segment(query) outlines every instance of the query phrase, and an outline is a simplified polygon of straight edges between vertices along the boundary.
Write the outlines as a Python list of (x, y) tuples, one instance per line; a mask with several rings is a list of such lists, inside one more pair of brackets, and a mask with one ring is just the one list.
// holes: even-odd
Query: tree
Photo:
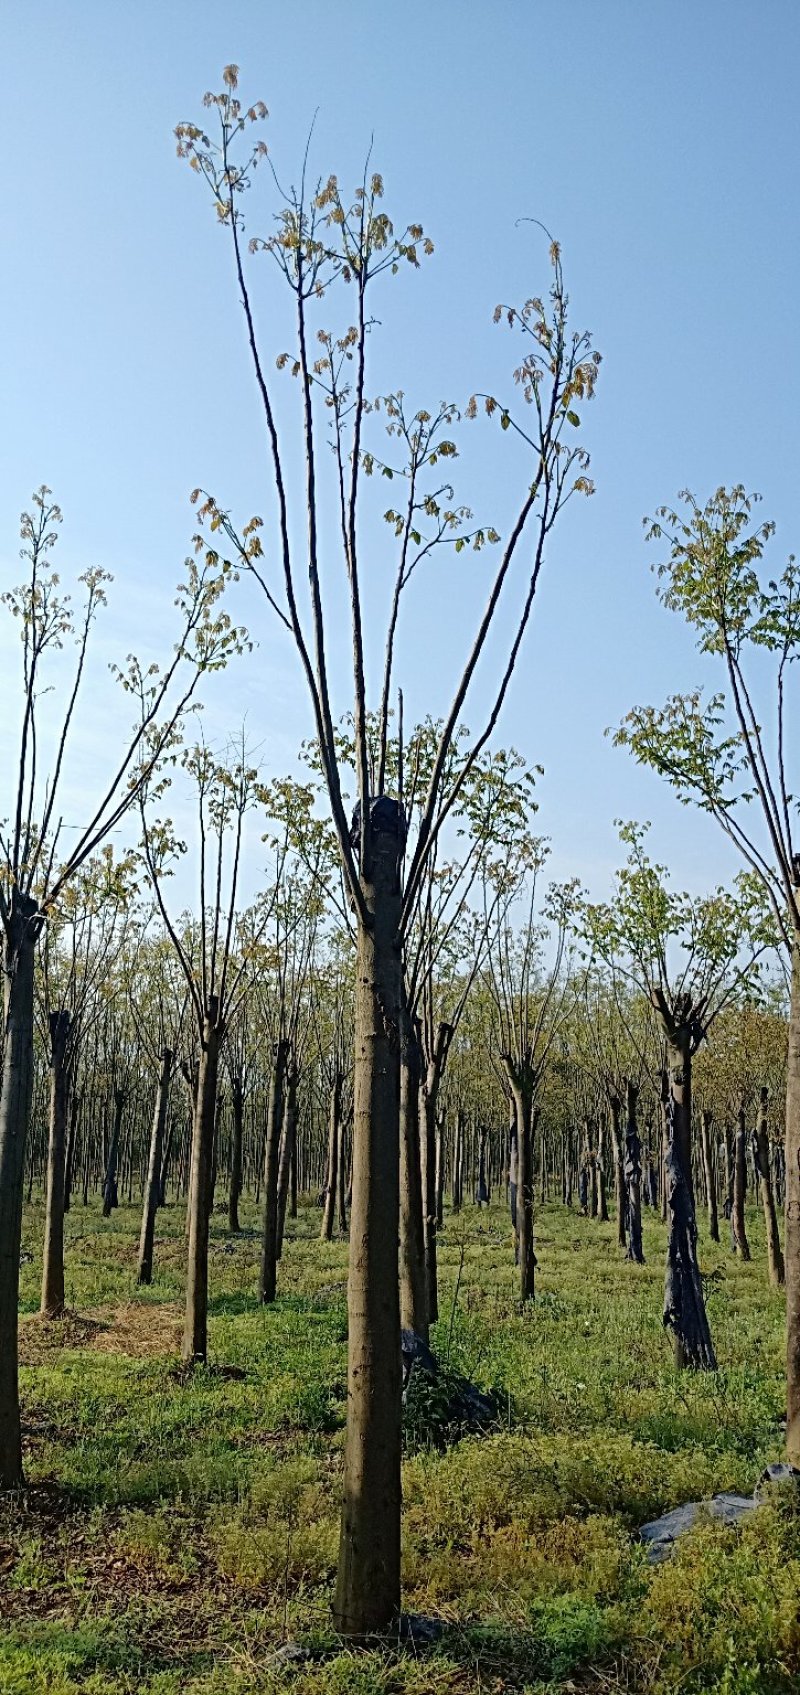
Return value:
[[(311, 703), (319, 752), (356, 932), (355, 1060), (351, 1247), (348, 1289), (348, 1413), (335, 1619), (342, 1633), (358, 1636), (388, 1626), (400, 1604), (400, 1368), (398, 1266), (400, 1044), (403, 945), (429, 857), (499, 716), (531, 612), (549, 535), (560, 511), (575, 492), (591, 493), (585, 450), (570, 443), (581, 422), (575, 406), (594, 392), (599, 361), (587, 336), (569, 331), (560, 250), (551, 244), (552, 284), (548, 306), (539, 298), (497, 312), (523, 340), (524, 353), (515, 375), (533, 424), (525, 429), (495, 395), (474, 396), (467, 412), (476, 415), (480, 401), (524, 452), (523, 497), (504, 544), (492, 528), (477, 527), (440, 478), (439, 462), (455, 458), (456, 407), (412, 409), (394, 392), (384, 403), (367, 395), (367, 353), (373, 339), (375, 286), (401, 270), (416, 269), (433, 245), (416, 222), (397, 227), (384, 209), (382, 177), (367, 169), (352, 199), (345, 198), (334, 175), (308, 189), (305, 163), (298, 190), (279, 188), (274, 233), (250, 239), (249, 252), (265, 256), (292, 299), (296, 347), (273, 358), (296, 380), (305, 476), (300, 512), (293, 514), (284, 438), (256, 322), (247, 266), (241, 200), (268, 148), (262, 140), (241, 152), (245, 129), (267, 117), (263, 102), (244, 108), (237, 96), (238, 69), (226, 67), (222, 92), (204, 97), (216, 125), (214, 139), (195, 122), (177, 126), (178, 151), (210, 188), (217, 217), (228, 232), (262, 417), (270, 473), (271, 540), (264, 552), (258, 515), (239, 531), (229, 513), (210, 495), (198, 496), (201, 522), (227, 543), (238, 566), (255, 576), (272, 611), (292, 636)], [(442, 725), (414, 840), (409, 841), (402, 783), (385, 792), (396, 634), (403, 595), (433, 552), (449, 543), (460, 552), (467, 543), (500, 547), (486, 604)], [(405, 483), (406, 504), (385, 514), (396, 553), (384, 636), (377, 759), (370, 764), (365, 621), (362, 599), (364, 481), (377, 474)], [(323, 612), (321, 534), (330, 559), (336, 530), (338, 524), (339, 559), (350, 607), (357, 806), (351, 823), (347, 816), (337, 755), (328, 658), (331, 634)], [(447, 764), (462, 711), (516, 560), (525, 555), (509, 643), (483, 729), (454, 771)], [(344, 309), (336, 331), (319, 315), (340, 300)], [(301, 567), (309, 584), (310, 622), (299, 600)], [(366, 440), (385, 420), (390, 440)], [(320, 456), (325, 431), (331, 451)]]
[[(23, 1178), (33, 1079), (34, 955), (42, 929), (75, 875), (137, 801), (143, 785), (175, 735), (203, 674), (223, 666), (242, 639), (219, 603), (229, 569), (190, 559), (176, 599), (180, 617), (178, 639), (165, 667), (141, 664), (133, 654), (116, 674), (137, 708), (133, 728), (112, 756), (110, 769), (67, 851), (62, 847), (63, 823), (58, 811), (75, 712), (85, 674), (92, 625), (105, 602), (109, 574), (94, 567), (82, 574), (83, 606), (77, 615), (50, 562), (62, 515), (44, 486), (33, 496), (33, 512), (22, 514), (21, 531), (26, 578), (1, 596), (0, 601), (20, 627), (22, 658), (18, 759), (7, 775), (8, 810), (0, 811), (0, 913), (4, 958), (4, 1021), (0, 1110), (0, 1488), (16, 1487), (23, 1481), (18, 1379), (17, 1319)], [(77, 652), (71, 676), (59, 672), (65, 704), (48, 759), (40, 705), (50, 659), (71, 643)]]
[(585, 907), (583, 917), (590, 943), (602, 960), (625, 960), (630, 979), (649, 996), (664, 1045), (665, 1178), (670, 1224), (665, 1285), (664, 1322), (674, 1335), (676, 1364), (714, 1370), (716, 1366), (699, 1272), (692, 1167), (692, 1066), (694, 1057), (722, 1009), (752, 979), (756, 964), (771, 942), (760, 892), (745, 872), (740, 874), (733, 894), (721, 889), (701, 899), (671, 890), (666, 867), (650, 860), (645, 847), (646, 825), (620, 824), (620, 839), (628, 849), (628, 862), (618, 871), (611, 903)]
[(766, 890), (791, 980), (785, 1136), (786, 1198), (785, 1270), (787, 1301), (787, 1449), (791, 1462), (800, 1464), (800, 863), (793, 824), (795, 787), (791, 775), (796, 758), (787, 710), (793, 662), (800, 651), (800, 575), (792, 555), (780, 575), (769, 576), (762, 563), (776, 526), (756, 521), (757, 497), (739, 486), (719, 488), (703, 506), (687, 490), (681, 494), (682, 510), (662, 506), (648, 528), (649, 539), (667, 544), (667, 557), (659, 562), (660, 596), (666, 607), (680, 612), (696, 635), (698, 647), (722, 675), (722, 687), (707, 697), (701, 689), (671, 697), (663, 707), (635, 707), (616, 733), (616, 741), (666, 777), (685, 804), (693, 802), (712, 816)]
[[(143, 855), (161, 916), (183, 972), (196, 1026), (199, 1053), (193, 1084), (193, 1115), (188, 1213), (188, 1264), (182, 1356), (187, 1365), (203, 1361), (207, 1358), (208, 1250), (212, 1174), (221, 1049), (228, 1025), (242, 991), (249, 960), (249, 950), (235, 958), (236, 907), (245, 817), (257, 793), (257, 772), (250, 764), (244, 746), (232, 747), (221, 760), (203, 743), (185, 750), (182, 762), (195, 792), (197, 815), (197, 853), (199, 892), (199, 915), (195, 933), (182, 935), (167, 911), (163, 882), (177, 853), (186, 850), (174, 837), (171, 820), (156, 822), (148, 817), (146, 795), (141, 804)], [(268, 921), (271, 905), (267, 902), (260, 928)]]

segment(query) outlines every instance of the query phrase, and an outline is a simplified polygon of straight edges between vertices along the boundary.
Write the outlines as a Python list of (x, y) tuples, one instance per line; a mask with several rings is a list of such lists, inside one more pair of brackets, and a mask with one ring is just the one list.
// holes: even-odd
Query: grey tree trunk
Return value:
[(768, 1091), (763, 1087), (760, 1092), (759, 1111), (755, 1136), (755, 1148), (758, 1179), (765, 1222), (769, 1275), (770, 1283), (776, 1287), (784, 1286), (785, 1278), (785, 1267), (781, 1247), (770, 1160), (770, 1145), (768, 1131)]
[(19, 1273), (25, 1153), (33, 1089), (34, 957), (39, 925), (36, 903), (12, 889), (10, 917), (4, 941), (4, 1015), (2, 1073), (0, 1096), (0, 1490), (22, 1486), (23, 1478), (18, 1372), (18, 1321)]
[(707, 1207), (710, 1239), (719, 1243), (719, 1226), (715, 1177), (711, 1138), (712, 1112), (704, 1109), (701, 1116), (701, 1152)]
[(787, 1314), (787, 1453), (790, 1462), (800, 1468), (800, 935), (796, 934), (793, 939), (791, 997), (789, 1014), (785, 1143), (786, 1189), (785, 1216), (785, 1267)]
[(533, 1148), (534, 1119), (531, 1092), (520, 1070), (507, 1055), (503, 1055), (503, 1061), (514, 1102), (516, 1126), (517, 1155), (516, 1232), (520, 1299), (523, 1303), (535, 1297), (535, 1260), (533, 1229), (533, 1193), (534, 1189)]
[(420, 1095), (421, 1051), (413, 1021), (404, 1009), (403, 1016), (400, 1073), (400, 1101), (399, 1160), (400, 1182), (399, 1282), (401, 1327), (415, 1332), (427, 1341), (429, 1337), (429, 1323), (420, 1136)]
[(284, 1038), (275, 1043), (273, 1069), (270, 1090), (264, 1168), (264, 1184), (262, 1242), (260, 1276), (260, 1301), (270, 1305), (276, 1299), (278, 1244), (278, 1194), (280, 1139), (283, 1115), (284, 1082), (288, 1060), (289, 1046)]
[(44, 1317), (55, 1318), (63, 1314), (65, 1303), (64, 1250), (64, 1209), (66, 1174), (66, 1145), (70, 1075), (69, 1044), (71, 1017), (67, 1010), (62, 1009), (49, 1014), (51, 1082), (42, 1285), (40, 1311)]
[(641, 1199), (642, 1152), (637, 1123), (637, 1087), (629, 1079), (626, 1084), (626, 1133), (624, 1171), (629, 1240), (627, 1252), (627, 1258), (636, 1263), (644, 1263), (642, 1232)]
[(332, 1241), (333, 1229), (339, 1184), (339, 1164), (341, 1125), (341, 1102), (342, 1080), (340, 1072), (336, 1070), (330, 1092), (329, 1113), (329, 1126), (326, 1187), (321, 1236), (323, 1240)]
[(617, 1227), (617, 1245), (624, 1250), (627, 1242), (626, 1225), (626, 1191), (625, 1164), (621, 1132), (621, 1101), (615, 1094), (610, 1100), (615, 1179), (615, 1196)]
[(277, 1211), (277, 1240), (276, 1251), (278, 1260), (282, 1255), (291, 1171), (295, 1149), (297, 1114), (298, 1069), (293, 1057), (287, 1068), (284, 1102), (284, 1121), (279, 1157)]
[(436, 1323), (438, 1317), (438, 1280), (436, 1214), (436, 1098), (429, 1093), (423, 1076), (419, 1094), (419, 1131), (423, 1218), (424, 1261), (428, 1324)]
[(189, 1190), (189, 1230), (185, 1322), (181, 1355), (186, 1362), (204, 1362), (207, 1357), (209, 1198), (210, 1178), (216, 1117), (218, 1068), (221, 1033), (218, 1021), (218, 1004), (215, 997), (209, 997), (202, 1033), (201, 1052), (196, 1086), (191, 1149), (191, 1170)]
[(164, 1048), (161, 1057), (161, 1065), (155, 1103), (144, 1197), (137, 1270), (137, 1283), (145, 1287), (152, 1283), (153, 1251), (156, 1214), (161, 1201), (161, 1176), (164, 1139), (173, 1053), (169, 1048)]
[(752, 1259), (746, 1232), (745, 1214), (747, 1133), (744, 1106), (738, 1110), (734, 1158), (733, 1204), (731, 1217), (735, 1249), (743, 1261), (748, 1262)]
[(65, 1215), (70, 1209), (78, 1135), (78, 1128), (80, 1112), (80, 1096), (77, 1091), (71, 1088), (70, 1093), (70, 1105), (65, 1166), (64, 1199), (64, 1211)]
[(244, 1108), (244, 1092), (241, 1079), (237, 1074), (232, 1081), (231, 1101), (232, 1119), (231, 1159), (229, 1191), (229, 1229), (232, 1234), (238, 1234), (240, 1230), (239, 1211), (242, 1183), (242, 1163)]
[(114, 1091), (114, 1119), (103, 1187), (103, 1203), (102, 1214), (105, 1219), (109, 1217), (118, 1204), (117, 1173), (122, 1120), (125, 1104), (125, 1091), (117, 1087)]
[(401, 807), (381, 800), (383, 830), (368, 829), (369, 866), (362, 868), (362, 888), (371, 923), (357, 932), (352, 1204), (348, 1285), (348, 1411), (344, 1458), (344, 1491), (334, 1612), (335, 1627), (343, 1635), (360, 1637), (387, 1629), (400, 1611), (401, 1443), (401, 1368), (398, 1248), (399, 1220), (399, 1121), (402, 964), (399, 931), (401, 911), (400, 861), (406, 832)]
[(345, 1155), (345, 1124), (344, 1115), (340, 1113), (339, 1132), (338, 1173), (338, 1219), (340, 1235), (346, 1236), (348, 1228), (347, 1211), (347, 1169)]

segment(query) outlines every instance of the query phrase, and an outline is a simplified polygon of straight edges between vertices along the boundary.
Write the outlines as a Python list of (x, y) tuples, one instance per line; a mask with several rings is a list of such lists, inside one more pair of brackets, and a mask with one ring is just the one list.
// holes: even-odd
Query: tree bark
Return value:
[(278, 1194), (280, 1139), (283, 1115), (284, 1084), (290, 1044), (283, 1038), (274, 1045), (273, 1070), (270, 1088), (264, 1167), (264, 1183), (262, 1241), (260, 1276), (260, 1301), (270, 1305), (276, 1299), (278, 1243)]
[(625, 1162), (622, 1144), (621, 1127), (621, 1100), (615, 1095), (610, 1098), (610, 1105), (615, 1174), (615, 1196), (617, 1220), (617, 1243), (619, 1248), (625, 1249), (627, 1241), (626, 1226), (626, 1193)]
[(719, 1227), (715, 1178), (711, 1139), (712, 1114), (710, 1110), (704, 1110), (701, 1115), (701, 1151), (706, 1197), (710, 1237), (712, 1241), (719, 1242)]
[(229, 1188), (229, 1229), (232, 1234), (238, 1234), (240, 1230), (239, 1211), (242, 1183), (242, 1163), (244, 1108), (244, 1091), (241, 1077), (237, 1075), (233, 1077), (231, 1093), (232, 1129), (231, 1146), (231, 1162)]
[(12, 889), (11, 910), (4, 941), (4, 1016), (2, 1074), (0, 1097), (0, 1490), (20, 1487), (23, 1481), (21, 1431), (18, 1376), (18, 1321), (19, 1275), (25, 1152), (33, 1089), (34, 955), (39, 922), (36, 904)]
[(217, 1105), (217, 1083), (221, 1033), (218, 1021), (218, 1004), (215, 997), (209, 997), (202, 1032), (200, 1060), (195, 1095), (191, 1151), (191, 1171), (189, 1191), (189, 1231), (185, 1321), (181, 1356), (187, 1362), (204, 1362), (207, 1357), (208, 1269), (209, 1210), (208, 1201)]
[(389, 800), (381, 798), (383, 830), (370, 823), (367, 845), (370, 863), (361, 870), (361, 885), (369, 917), (369, 926), (359, 925), (357, 934), (352, 1205), (348, 1286), (348, 1411), (344, 1458), (344, 1492), (334, 1613), (335, 1628), (343, 1635), (360, 1637), (387, 1629), (400, 1611), (401, 1437), (401, 1373), (398, 1253), (399, 1213), (399, 1121), (402, 966), (399, 932), (401, 912), (400, 862), (406, 829), (399, 804), (388, 817)]
[(664, 1185), (669, 1221), (669, 1234), (665, 1288), (664, 1323), (673, 1331), (676, 1366), (680, 1369), (698, 1365), (705, 1369), (716, 1369), (696, 1252), (697, 1234), (691, 1156), (692, 1074), (692, 1016), (670, 1016), (659, 1008), (666, 1041), (667, 1072), (665, 1080), (664, 1123), (668, 1143)]
[(122, 1119), (125, 1105), (125, 1091), (118, 1087), (114, 1092), (114, 1119), (103, 1187), (103, 1202), (102, 1217), (109, 1218), (112, 1211), (118, 1204), (117, 1172)]
[(161, 1202), (161, 1180), (162, 1158), (173, 1052), (165, 1047), (162, 1052), (161, 1065), (155, 1103), (144, 1197), (137, 1271), (137, 1284), (149, 1287), (152, 1281), (154, 1233), (157, 1209)]
[(56, 1318), (63, 1314), (65, 1303), (64, 1252), (64, 1207), (66, 1176), (66, 1143), (69, 1097), (69, 1041), (71, 1025), (70, 1013), (64, 1009), (49, 1014), (51, 1080), (43, 1267), (40, 1313), (45, 1317)]
[(785, 1267), (781, 1247), (770, 1160), (770, 1144), (768, 1132), (768, 1091), (763, 1087), (760, 1092), (759, 1111), (755, 1136), (756, 1163), (766, 1230), (768, 1265), (770, 1283), (776, 1287), (784, 1286), (785, 1278)]
[(291, 1171), (295, 1148), (297, 1113), (298, 1070), (296, 1061), (293, 1057), (288, 1064), (284, 1100), (284, 1113), (283, 1134), (280, 1147), (278, 1179), (277, 1218), (277, 1258), (280, 1259), (282, 1255)]
[(737, 1116), (737, 1126), (735, 1140), (734, 1164), (733, 1201), (731, 1218), (735, 1248), (744, 1262), (751, 1261), (751, 1254), (747, 1237), (745, 1217), (747, 1137), (744, 1106), (740, 1106)]
[(535, 1260), (533, 1229), (533, 1142), (534, 1120), (531, 1091), (521, 1071), (509, 1055), (502, 1055), (503, 1062), (514, 1102), (517, 1140), (517, 1181), (516, 1216), (517, 1255), (520, 1299), (523, 1303), (535, 1297)]
[(342, 1080), (341, 1073), (337, 1070), (334, 1075), (330, 1093), (329, 1108), (329, 1126), (326, 1187), (321, 1232), (321, 1240), (332, 1241), (339, 1182), (339, 1166), (341, 1123), (341, 1102)]
[(641, 1208), (641, 1142), (638, 1134), (637, 1117), (637, 1087), (629, 1079), (626, 1084), (626, 1139), (623, 1177), (625, 1181), (629, 1239), (627, 1258), (636, 1263), (644, 1263)]
[(429, 1323), (420, 1134), (420, 1098), (421, 1052), (414, 1021), (404, 1009), (403, 1015), (400, 1072), (400, 1224), (399, 1279), (401, 1327), (413, 1331), (427, 1341), (429, 1337)]

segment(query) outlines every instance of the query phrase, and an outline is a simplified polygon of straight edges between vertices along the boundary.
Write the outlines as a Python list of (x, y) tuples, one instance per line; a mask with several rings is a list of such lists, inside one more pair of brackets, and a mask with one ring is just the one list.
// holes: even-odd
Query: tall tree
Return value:
[[(238, 565), (255, 576), (273, 613), (292, 636), (310, 698), (320, 758), (356, 929), (356, 974), (353, 1179), (348, 1297), (348, 1413), (335, 1619), (342, 1633), (358, 1636), (387, 1626), (400, 1607), (401, 1401), (398, 1282), (400, 1036), (403, 944), (429, 856), (496, 724), (530, 617), (548, 538), (559, 512), (574, 492), (591, 493), (585, 450), (571, 443), (581, 420), (575, 406), (594, 391), (599, 361), (587, 336), (569, 331), (560, 252), (553, 242), (551, 297), (498, 311), (525, 344), (515, 378), (531, 423), (524, 427), (495, 395), (475, 396), (467, 411), (483, 406), (523, 450), (523, 495), (503, 545), (496, 531), (474, 524), (440, 477), (440, 461), (455, 458), (456, 407), (405, 409), (396, 390), (385, 406), (367, 394), (367, 362), (376, 322), (375, 288), (394, 274), (416, 268), (433, 247), (418, 223), (396, 226), (383, 207), (383, 178), (368, 169), (350, 200), (333, 174), (309, 189), (305, 164), (297, 188), (279, 192), (274, 233), (249, 240), (250, 251), (266, 259), (293, 302), (296, 343), (291, 354), (261, 346), (251, 290), (241, 200), (267, 150), (264, 141), (241, 148), (244, 131), (267, 116), (262, 102), (245, 108), (237, 97), (238, 67), (226, 67), (222, 92), (204, 97), (215, 126), (213, 140), (202, 125), (184, 122), (177, 129), (178, 151), (210, 188), (217, 216), (229, 235), (261, 412), (270, 473), (270, 539), (264, 568), (260, 516), (238, 530), (228, 512), (206, 493), (200, 503), (201, 521), (226, 540)], [(414, 839), (409, 840), (402, 783), (390, 794), (385, 783), (399, 614), (418, 567), (448, 541), (461, 551), (469, 538), (473, 547), (499, 546), (487, 601), (442, 724)], [(382, 649), (377, 760), (371, 767), (367, 725), (367, 632), (362, 594), (365, 479), (379, 474), (405, 483), (406, 505), (386, 515), (395, 551)], [(322, 559), (334, 555), (333, 512), (338, 520), (338, 559), (351, 617), (353, 726), (358, 781), (356, 814), (347, 817), (336, 745), (329, 664), (331, 632), (323, 610)], [(483, 728), (453, 772), (447, 763), (464, 706), (517, 559), (522, 571), (505, 652)], [(287, 451), (269, 373), (275, 355), (296, 383), (305, 476), (298, 513), (294, 513)], [(301, 574), (308, 584), (310, 608), (300, 604)], [(343, 309), (335, 330), (329, 321), (338, 301)], [(389, 438), (374, 434), (386, 422)]]
[(800, 864), (794, 822), (797, 753), (788, 712), (793, 662), (800, 651), (800, 572), (792, 555), (781, 573), (772, 576), (763, 558), (776, 526), (756, 519), (757, 500), (740, 485), (720, 488), (703, 504), (684, 490), (681, 508), (661, 507), (649, 527), (648, 539), (666, 545), (666, 557), (658, 561), (661, 599), (668, 608), (680, 612), (696, 635), (699, 652), (710, 660), (722, 685), (710, 696), (699, 689), (671, 697), (663, 707), (635, 707), (615, 734), (617, 742), (630, 748), (636, 758), (664, 774), (684, 803), (693, 802), (712, 816), (764, 887), (787, 960), (791, 984), (785, 1136), (786, 1196), (787, 1388), (787, 1450), (792, 1463), (800, 1463)]

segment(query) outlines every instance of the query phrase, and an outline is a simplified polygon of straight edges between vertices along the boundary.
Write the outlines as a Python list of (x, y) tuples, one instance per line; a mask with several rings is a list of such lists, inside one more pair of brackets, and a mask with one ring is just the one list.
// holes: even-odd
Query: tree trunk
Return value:
[(232, 1234), (238, 1234), (240, 1230), (239, 1211), (242, 1183), (242, 1163), (244, 1108), (244, 1091), (241, 1077), (236, 1075), (232, 1081), (231, 1102), (232, 1124), (230, 1178), (229, 1187), (229, 1229)]
[(341, 1073), (336, 1070), (330, 1092), (329, 1113), (329, 1127), (326, 1188), (321, 1231), (321, 1239), (328, 1241), (332, 1241), (334, 1221), (339, 1183), (339, 1166), (341, 1123), (341, 1102), (342, 1080)]
[(600, 1123), (597, 1152), (598, 1215), (601, 1222), (607, 1222), (609, 1218), (607, 1200), (607, 1189), (605, 1169), (605, 1121)]
[(152, 1281), (153, 1249), (156, 1215), (161, 1199), (161, 1180), (162, 1158), (171, 1071), (173, 1056), (172, 1050), (165, 1047), (162, 1052), (160, 1073), (155, 1103), (144, 1197), (138, 1260), (137, 1283), (148, 1287)]
[(341, 1113), (339, 1127), (338, 1178), (338, 1222), (339, 1232), (343, 1237), (347, 1235), (348, 1226), (347, 1213), (347, 1166), (345, 1156), (345, 1116)]
[(755, 1141), (756, 1164), (765, 1222), (770, 1283), (776, 1287), (784, 1286), (785, 1278), (784, 1260), (781, 1248), (770, 1161), (770, 1145), (768, 1131), (768, 1091), (763, 1087), (760, 1092), (760, 1102)]
[(707, 1205), (710, 1239), (715, 1242), (719, 1242), (719, 1229), (715, 1178), (711, 1139), (712, 1114), (710, 1110), (704, 1110), (701, 1115), (701, 1152)]
[(785, 1172), (786, 1194), (785, 1219), (785, 1266), (787, 1313), (787, 1454), (790, 1462), (800, 1468), (800, 934), (793, 937), (791, 998), (789, 1015), (785, 1143)]
[(270, 1090), (264, 1168), (264, 1182), (262, 1244), (260, 1275), (260, 1301), (270, 1305), (276, 1299), (278, 1243), (278, 1194), (280, 1139), (283, 1115), (284, 1083), (290, 1045), (284, 1038), (275, 1043), (273, 1071)]
[(102, 1217), (109, 1218), (112, 1211), (118, 1204), (117, 1172), (122, 1119), (125, 1105), (125, 1091), (121, 1089), (114, 1089), (114, 1120), (104, 1179)]
[(296, 1062), (293, 1058), (288, 1066), (285, 1093), (283, 1134), (280, 1149), (278, 1179), (277, 1225), (277, 1259), (281, 1258), (282, 1254), (291, 1170), (296, 1139), (298, 1071)]
[(520, 1071), (508, 1055), (502, 1055), (503, 1061), (514, 1102), (516, 1126), (517, 1156), (516, 1233), (520, 1299), (523, 1303), (535, 1297), (535, 1258), (533, 1232), (533, 1135), (534, 1123), (531, 1094)]
[(4, 943), (4, 1012), (2, 1086), (0, 1094), (0, 1489), (16, 1488), (23, 1483), (18, 1371), (18, 1313), (21, 1230), (26, 1145), (33, 1089), (34, 957), (39, 925), (36, 903), (12, 890), (11, 907)]
[(707, 1369), (717, 1369), (707, 1318), (697, 1255), (697, 1232), (691, 1159), (692, 1067), (692, 1041), (690, 1021), (668, 1020), (661, 1016), (667, 1043), (666, 1095), (664, 1121), (668, 1142), (664, 1189), (668, 1212), (669, 1232), (665, 1285), (664, 1324), (673, 1331), (676, 1366), (681, 1369), (691, 1366)]
[(746, 1233), (745, 1212), (746, 1182), (746, 1163), (747, 1141), (745, 1111), (743, 1105), (738, 1111), (735, 1143), (732, 1223), (734, 1245), (742, 1260), (748, 1262), (752, 1259)]
[(429, 1337), (429, 1328), (420, 1134), (420, 1089), (421, 1055), (419, 1042), (413, 1020), (404, 1009), (403, 1017), (400, 1074), (400, 1150), (399, 1161), (400, 1183), (399, 1280), (401, 1327), (413, 1331), (427, 1341)]
[(399, 868), (405, 829), (401, 807), (395, 806), (393, 819), (386, 814), (393, 803), (381, 797), (381, 833), (372, 825), (368, 832), (369, 871), (362, 866), (362, 887), (371, 923), (357, 932), (352, 1206), (348, 1286), (348, 1411), (344, 1458), (344, 1492), (334, 1613), (335, 1627), (343, 1635), (360, 1637), (387, 1629), (400, 1611), (401, 1435), (401, 1365), (398, 1248), (399, 1218), (399, 1121), (402, 971), (399, 931), (401, 900)]
[(64, 1203), (66, 1172), (66, 1141), (69, 1095), (69, 1042), (71, 1019), (69, 1011), (61, 1010), (49, 1014), (51, 1084), (42, 1285), (40, 1311), (44, 1317), (55, 1318), (63, 1314), (65, 1303), (64, 1254)]
[(432, 1324), (438, 1320), (438, 1278), (436, 1224), (436, 1110), (435, 1097), (430, 1094), (423, 1078), (420, 1090), (419, 1119), (420, 1159), (422, 1193), (425, 1278), (428, 1324)]
[(636, 1263), (644, 1263), (641, 1209), (641, 1144), (638, 1133), (637, 1118), (637, 1087), (629, 1079), (626, 1084), (626, 1110), (627, 1120), (624, 1168), (623, 1172), (625, 1184), (629, 1235), (627, 1258)]
[(72, 1091), (70, 1099), (69, 1123), (65, 1164), (64, 1199), (64, 1214), (70, 1210), (71, 1196), (73, 1184), (78, 1135), (78, 1128), (80, 1112), (80, 1096), (77, 1091)]
[(200, 1060), (196, 1086), (191, 1149), (191, 1172), (189, 1190), (189, 1231), (185, 1323), (181, 1355), (186, 1362), (204, 1362), (207, 1357), (208, 1267), (209, 1212), (208, 1201), (216, 1117), (219, 1052), (221, 1035), (218, 1019), (217, 998), (210, 995), (203, 1025)]
[[(615, 1197), (617, 1220), (617, 1243), (620, 1248), (625, 1249), (627, 1240), (626, 1229), (626, 1191), (625, 1162), (622, 1145), (621, 1128), (621, 1100), (615, 1095), (610, 1099), (615, 1176)], [(634, 1093), (634, 1113), (635, 1111), (635, 1091)], [(634, 1086), (629, 1084), (628, 1089)]]
[(444, 1115), (437, 1114), (436, 1123), (435, 1193), (436, 1197), (436, 1223), (437, 1233), (443, 1228), (444, 1220), (445, 1155), (445, 1125), (446, 1121)]

